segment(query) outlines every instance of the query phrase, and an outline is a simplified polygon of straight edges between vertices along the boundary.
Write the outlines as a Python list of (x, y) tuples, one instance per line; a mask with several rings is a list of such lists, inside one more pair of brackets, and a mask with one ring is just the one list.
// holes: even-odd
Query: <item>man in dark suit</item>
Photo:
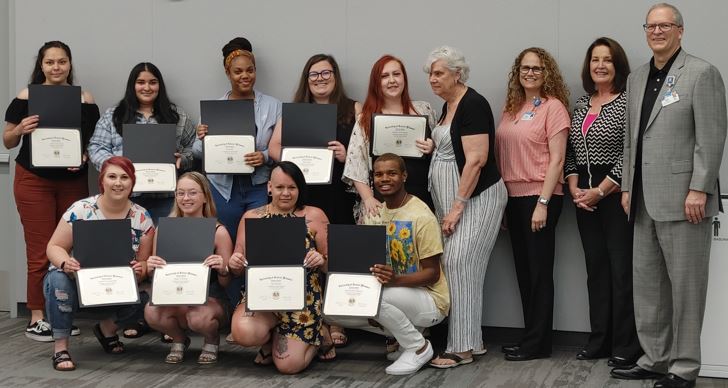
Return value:
[(718, 175), (726, 136), (726, 110), (725, 87), (719, 72), (714, 66), (681, 50), (681, 39), (684, 31), (682, 15), (674, 6), (661, 2), (650, 8), (644, 26), (647, 42), (653, 53), (652, 60), (629, 75), (627, 90), (628, 101), (624, 157), (622, 207), (635, 223), (633, 272), (635, 313), (638, 337), (645, 353), (632, 368), (612, 369), (611, 376), (627, 379), (658, 379), (654, 387), (693, 387), (700, 368), (700, 337), (705, 305), (711, 237), (711, 219), (718, 213), (719, 203)]

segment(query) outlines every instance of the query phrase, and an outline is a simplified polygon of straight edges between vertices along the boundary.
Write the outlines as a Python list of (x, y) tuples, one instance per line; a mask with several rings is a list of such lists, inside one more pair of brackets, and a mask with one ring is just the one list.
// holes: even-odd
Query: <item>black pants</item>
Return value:
[(589, 354), (595, 356), (607, 356), (611, 355), (634, 359), (643, 354), (636, 334), (632, 288), (632, 246), (634, 225), (628, 221), (620, 202), (622, 193), (614, 193), (604, 198), (597, 204), (597, 208), (592, 212), (577, 208), (575, 213), (585, 255), (587, 274), (587, 285), (589, 296), (591, 332), (586, 349)]
[(562, 209), (563, 195), (553, 195), (547, 209), (547, 216), (546, 227), (534, 233), (531, 229), (531, 219), (537, 203), (538, 196), (517, 197), (509, 197), (506, 209), (507, 224), (510, 234), (515, 266), (521, 297), (525, 327), (523, 337), (520, 342), (521, 352), (527, 354), (550, 355), (552, 348), (553, 309), (554, 299), (554, 287), (553, 276), (555, 241), (555, 229)]

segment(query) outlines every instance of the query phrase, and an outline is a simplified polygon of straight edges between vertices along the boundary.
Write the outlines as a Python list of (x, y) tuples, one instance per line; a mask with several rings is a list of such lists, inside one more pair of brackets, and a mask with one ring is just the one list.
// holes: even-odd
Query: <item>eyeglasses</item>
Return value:
[(321, 79), (326, 80), (330, 79), (334, 72), (333, 70), (324, 70), (320, 72), (309, 72), (308, 75), (309, 80), (314, 81), (316, 81), (319, 77), (320, 75)]
[(177, 198), (183, 198), (186, 196), (193, 198), (197, 197), (200, 193), (199, 191), (186, 191), (188, 192), (182, 191), (176, 191), (175, 194)]
[(680, 27), (682, 26), (672, 23), (661, 23), (657, 24), (643, 24), (643, 29), (647, 32), (654, 32), (658, 27), (660, 31), (665, 32), (669, 32), (674, 27)]
[(544, 67), (534, 66), (520, 66), (520, 70), (519, 68), (521, 74), (525, 75), (532, 71), (534, 75), (540, 75), (544, 72)]

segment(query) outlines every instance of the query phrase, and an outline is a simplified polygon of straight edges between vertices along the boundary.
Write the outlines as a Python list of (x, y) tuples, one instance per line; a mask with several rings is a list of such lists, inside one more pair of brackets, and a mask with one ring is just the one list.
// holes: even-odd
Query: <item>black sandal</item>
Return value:
[[(110, 337), (105, 337), (102, 332), (98, 322), (93, 329), (94, 334), (99, 342), (106, 353), (111, 354), (120, 354), (125, 351), (123, 343), (119, 339), (118, 334)], [(115, 349), (121, 349), (116, 351)]]
[[(53, 366), (56, 371), (72, 371), (76, 369), (75, 363), (73, 361), (68, 351), (67, 350), (63, 350), (54, 354), (52, 358)], [(71, 362), (73, 366), (69, 367), (59, 367), (59, 363), (60, 364), (66, 362)]]
[[(144, 319), (142, 319), (133, 324), (128, 326), (123, 329), (123, 337), (131, 339), (139, 338), (143, 336), (151, 331), (151, 329)], [(127, 331), (135, 331), (135, 334), (127, 334)]]
[[(264, 352), (262, 347), (258, 350), (258, 354), (261, 358), (259, 362), (254, 359), (253, 363), (258, 366), (267, 366), (272, 364), (273, 362), (272, 356), (273, 356), (272, 352), (267, 354)], [(269, 360), (271, 361), (266, 361)]]

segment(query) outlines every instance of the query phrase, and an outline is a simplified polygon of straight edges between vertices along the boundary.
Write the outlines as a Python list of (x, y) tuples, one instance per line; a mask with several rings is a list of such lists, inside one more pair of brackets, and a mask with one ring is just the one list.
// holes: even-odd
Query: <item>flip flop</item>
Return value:
[[(473, 357), (464, 358), (455, 353), (444, 352), (429, 362), (429, 366), (436, 368), (443, 369), (453, 368), (462, 365), (468, 364), (473, 362)], [(451, 360), (455, 362), (451, 364), (439, 364), (433, 363), (434, 360), (439, 358), (440, 359)]]

